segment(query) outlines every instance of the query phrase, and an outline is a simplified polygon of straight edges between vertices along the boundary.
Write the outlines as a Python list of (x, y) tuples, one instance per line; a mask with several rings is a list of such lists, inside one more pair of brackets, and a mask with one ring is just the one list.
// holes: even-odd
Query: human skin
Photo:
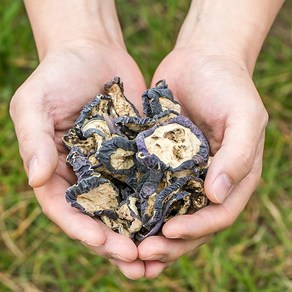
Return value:
[(208, 197), (213, 203), (191, 215), (177, 216), (166, 223), (162, 230), (163, 236), (156, 236), (145, 239), (139, 246), (139, 258), (145, 261), (145, 277), (156, 277), (162, 270), (180, 257), (207, 241), (213, 233), (231, 226), (247, 204), (261, 177), (265, 129), (268, 119), (268, 115), (252, 80), (255, 63), (265, 38), (283, 2), (270, 0), (241, 0), (237, 1), (227, 0), (198, 0), (192, 2), (188, 15), (180, 31), (176, 45), (172, 52), (161, 62), (153, 77), (153, 85), (157, 80), (166, 79), (185, 112), (205, 134), (210, 144), (211, 153), (214, 157), (208, 171), (205, 181), (205, 190)]
[(259, 52), (266, 35), (283, 1), (272, 0), (215, 0), (193, 1), (173, 51), (162, 61), (153, 78), (153, 84), (160, 79), (166, 79), (171, 90), (175, 93), (185, 112), (204, 132), (210, 143), (213, 159), (205, 183), (206, 194), (213, 204), (192, 215), (179, 216), (166, 223), (162, 230), (164, 236), (155, 236), (147, 238), (137, 247), (131, 240), (111, 231), (102, 222), (97, 222), (73, 208), (65, 201), (64, 194), (68, 186), (75, 182), (74, 175), (65, 164), (66, 150), (61, 141), (62, 136), (72, 125), (82, 107), (97, 93), (102, 92), (102, 85), (114, 76), (120, 76), (124, 83), (127, 96), (138, 108), (142, 107), (136, 99), (146, 88), (142, 75), (125, 48), (113, 1), (43, 0), (27, 0), (25, 2), (32, 26), (40, 59), (40, 65), (17, 91), (12, 100), (10, 110), (19, 142), (20, 151), (30, 183), (45, 214), (58, 225), (72, 238), (80, 241), (97, 254), (107, 258), (129, 278), (155, 277), (166, 267), (183, 255), (208, 241), (212, 234), (231, 225), (246, 205), (260, 178), (265, 127), (267, 123), (267, 114), (252, 81), (252, 73)]

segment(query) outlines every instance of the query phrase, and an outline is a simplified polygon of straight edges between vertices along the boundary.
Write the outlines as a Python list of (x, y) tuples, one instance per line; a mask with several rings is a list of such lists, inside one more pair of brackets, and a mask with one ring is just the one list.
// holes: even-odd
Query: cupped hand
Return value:
[(141, 107), (140, 102), (134, 99), (145, 90), (145, 84), (138, 67), (123, 47), (113, 46), (103, 43), (95, 43), (85, 40), (67, 42), (59, 48), (55, 48), (48, 53), (34, 72), (16, 92), (11, 102), (10, 111), (14, 123), (19, 145), (20, 151), (29, 180), (44, 213), (53, 221), (70, 237), (81, 242), (97, 254), (106, 258), (114, 260), (127, 277), (136, 278), (144, 275), (144, 264), (137, 257), (137, 248), (131, 240), (108, 229), (103, 223), (96, 221), (72, 207), (65, 201), (65, 192), (68, 187), (77, 181), (71, 170), (66, 166), (65, 159), (68, 152), (65, 148), (61, 139), (64, 134), (73, 124), (83, 106), (97, 94), (103, 92), (103, 84), (116, 76), (120, 76), (125, 85), (126, 95), (137, 107)]
[(207, 241), (212, 234), (231, 225), (243, 210), (256, 187), (261, 176), (265, 129), (268, 119), (267, 114), (245, 63), (236, 57), (206, 54), (202, 52), (187, 48), (176, 48), (162, 62), (154, 75), (153, 84), (161, 79), (165, 79), (181, 104), (186, 115), (203, 131), (209, 142), (213, 158), (205, 181), (205, 192), (212, 203), (208, 206), (191, 215), (176, 216), (165, 224), (162, 230), (163, 236), (150, 237), (141, 243), (139, 247), (139, 258), (145, 261), (145, 276), (152, 277), (157, 276), (168, 264)]

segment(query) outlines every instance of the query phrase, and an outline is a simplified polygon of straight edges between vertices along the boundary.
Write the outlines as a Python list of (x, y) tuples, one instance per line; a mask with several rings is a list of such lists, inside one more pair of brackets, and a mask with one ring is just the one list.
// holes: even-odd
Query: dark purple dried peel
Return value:
[(76, 146), (73, 146), (68, 155), (66, 159), (66, 162), (71, 165), (77, 177), (79, 183), (82, 179), (84, 179), (93, 176), (95, 173), (94, 168), (93, 170), (92, 165), (85, 155), (84, 157), (82, 150)]
[(126, 116), (139, 116), (139, 114), (137, 110), (133, 104), (125, 97), (124, 92), (123, 84), (120, 79), (119, 77), (115, 77), (109, 82), (105, 84), (104, 88), (105, 90), (111, 98), (112, 106), (110, 114), (113, 119), (113, 117)]
[(164, 111), (171, 110), (177, 113), (178, 114), (180, 114), (181, 110), (180, 104), (174, 100), (173, 93), (169, 90), (165, 80), (161, 80), (156, 84), (154, 88), (148, 89), (142, 96), (143, 109), (144, 113), (147, 117), (153, 117), (158, 114), (159, 114)]
[(84, 107), (75, 123), (74, 127), (63, 137), (63, 141), (70, 150), (67, 161), (73, 168), (78, 179), (77, 184), (70, 187), (66, 193), (66, 199), (72, 206), (93, 217), (98, 218), (111, 229), (134, 240), (140, 241), (149, 236), (157, 234), (164, 223), (174, 216), (181, 215), (199, 210), (208, 204), (208, 200), (204, 192), (203, 180), (206, 174), (210, 162), (209, 157), (209, 147), (207, 141), (200, 130), (188, 119), (180, 115), (180, 106), (174, 99), (164, 80), (157, 83), (155, 87), (145, 92), (143, 96), (143, 105), (147, 118), (141, 118), (133, 104), (129, 102), (124, 95), (123, 85), (119, 78), (115, 78), (104, 86), (109, 95), (99, 95)]

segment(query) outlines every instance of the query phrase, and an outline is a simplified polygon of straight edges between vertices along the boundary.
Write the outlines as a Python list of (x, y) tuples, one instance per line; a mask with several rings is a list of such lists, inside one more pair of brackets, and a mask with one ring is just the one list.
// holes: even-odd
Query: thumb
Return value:
[(48, 113), (43, 109), (45, 108), (42, 103), (42, 97), (36, 94), (36, 92), (19, 89), (13, 97), (10, 106), (10, 114), (14, 124), (17, 137), (18, 138), (20, 154), (23, 160), (25, 168), (29, 178), (29, 184), (34, 188), (44, 185), (49, 179), (56, 168), (58, 163), (58, 154), (54, 140), (54, 127), (52, 119), (50, 119)]
[(215, 155), (209, 168), (207, 174), (205, 181), (205, 188), (206, 194), (211, 201), (215, 203), (222, 203), (234, 186), (241, 182), (251, 171), (254, 163), (255, 155), (260, 137), (258, 131), (254, 131), (255, 127), (251, 127), (246, 121), (242, 121), (234, 125), (229, 127), (225, 130), (223, 143), (221, 147)]

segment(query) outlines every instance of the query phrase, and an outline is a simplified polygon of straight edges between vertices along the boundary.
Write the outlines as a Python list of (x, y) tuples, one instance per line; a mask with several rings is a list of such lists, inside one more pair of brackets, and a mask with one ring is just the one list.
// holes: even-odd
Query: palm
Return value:
[[(66, 165), (65, 161), (68, 151), (64, 146), (61, 139), (65, 132), (71, 127), (83, 106), (97, 94), (103, 92), (103, 84), (115, 76), (120, 76), (124, 83), (127, 90), (125, 93), (129, 99), (139, 107), (134, 97), (140, 95), (145, 89), (145, 84), (142, 75), (137, 66), (124, 49), (106, 47), (102, 45), (95, 46), (85, 45), (81, 47), (76, 46), (68, 48), (64, 46), (60, 49), (50, 52), (35, 71), (15, 95), (11, 106), (13, 118), (20, 124), (26, 123), (32, 130), (29, 135), (37, 135), (36, 139), (39, 143), (37, 148), (38, 154), (38, 173), (32, 184), (35, 188), (35, 194), (45, 214), (64, 230), (69, 236), (80, 241), (98, 254), (105, 257), (128, 261), (134, 261), (137, 257), (137, 248), (131, 240), (110, 230), (104, 224), (95, 221), (71, 207), (65, 200), (65, 192), (68, 187), (77, 181), (72, 172)], [(33, 143), (29, 136), (23, 133), (21, 126), (17, 132), (21, 144)], [(134, 263), (138, 268), (142, 268), (141, 263)], [(26, 156), (26, 150), (21, 155)], [(23, 115), (14, 114), (19, 112)]]
[[(159, 237), (147, 238), (139, 247), (140, 259), (158, 260), (156, 264), (157, 269), (162, 269), (166, 264), (174, 260), (208, 240), (209, 235), (232, 224), (243, 209), (255, 188), (260, 176), (266, 118), (265, 111), (257, 92), (247, 71), (243, 65), (235, 59), (217, 56), (203, 55), (197, 52), (186, 49), (174, 49), (162, 62), (156, 71), (153, 80), (154, 84), (157, 80), (165, 79), (181, 104), (185, 114), (189, 116), (202, 130), (206, 136), (210, 144), (213, 157), (205, 182), (205, 191), (210, 200), (217, 203), (221, 202), (216, 195), (219, 189), (213, 186), (218, 176), (226, 173), (232, 178), (233, 186), (227, 198), (220, 204), (212, 204), (191, 215), (178, 216), (173, 218), (165, 224), (162, 231), (165, 237)], [(153, 266), (153, 262), (146, 266), (146, 274)], [(168, 246), (168, 251), (165, 250), (164, 246)]]

